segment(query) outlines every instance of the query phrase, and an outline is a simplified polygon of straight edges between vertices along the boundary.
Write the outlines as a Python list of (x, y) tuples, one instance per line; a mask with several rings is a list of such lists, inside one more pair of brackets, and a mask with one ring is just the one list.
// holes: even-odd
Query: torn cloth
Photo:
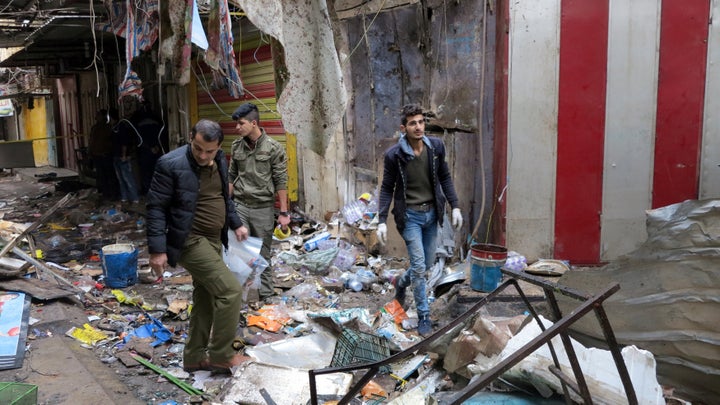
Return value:
[(241, 83), (233, 46), (234, 41), (232, 31), (232, 26), (229, 13), (227, 0), (215, 0), (209, 13), (208, 24), (208, 48), (205, 54), (205, 62), (212, 68), (214, 75), (213, 88), (227, 88), (229, 94), (234, 98), (238, 98), (244, 94), (243, 88)]
[(139, 0), (136, 6), (134, 1), (123, 4), (106, 0), (105, 4), (109, 12), (109, 22), (99, 23), (94, 26), (98, 31), (111, 32), (117, 35), (128, 39), (127, 28), (130, 27), (130, 40), (127, 41), (126, 49), (129, 50), (130, 61), (142, 51), (149, 50), (158, 38), (159, 26), (159, 9), (158, 0)]
[(276, 38), (284, 47), (289, 78), (278, 101), (278, 109), (283, 118), (283, 122), (286, 130), (296, 134), (301, 143), (316, 153), (323, 155), (345, 111), (347, 98), (326, 2), (317, 0), (292, 1), (270, 0), (260, 2), (252, 0), (237, 0), (249, 19), (261, 30)]
[(126, 71), (122, 82), (119, 87), (120, 93), (118, 99), (122, 99), (123, 96), (130, 95), (142, 100), (142, 89), (140, 80), (131, 69), (132, 60), (142, 52), (151, 49), (158, 37), (159, 27), (159, 7), (158, 0), (139, 0), (135, 2), (128, 1), (123, 8), (121, 3), (111, 3), (106, 0), (106, 5), (110, 15), (109, 23), (97, 24), (96, 28), (103, 31), (110, 32), (126, 38)]
[(110, 23), (96, 24), (96, 28), (102, 31), (110, 32), (125, 38), (125, 54), (126, 66), (125, 75), (119, 89), (118, 100), (125, 96), (130, 95), (142, 100), (142, 83), (135, 73), (131, 69), (133, 59), (143, 51), (151, 49), (158, 36), (160, 17), (158, 13), (158, 0), (146, 0), (128, 1), (123, 8), (121, 3), (113, 3), (106, 0), (105, 5), (110, 11)]
[[(167, 2), (162, 14), (163, 26), (163, 32), (168, 34), (163, 34), (161, 40), (160, 53), (160, 58), (158, 70), (160, 74), (164, 74), (166, 64), (169, 60), (172, 66), (173, 78), (180, 86), (188, 84), (190, 80), (190, 71), (192, 39), (192, 21), (194, 0), (177, 1)], [(169, 24), (169, 27), (164, 27)]]

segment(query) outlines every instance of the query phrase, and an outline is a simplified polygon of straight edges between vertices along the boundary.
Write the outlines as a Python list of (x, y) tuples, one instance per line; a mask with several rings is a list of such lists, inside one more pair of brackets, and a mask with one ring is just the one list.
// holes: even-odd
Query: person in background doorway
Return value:
[(410, 261), (410, 268), (393, 282), (396, 289), (395, 297), (402, 306), (405, 300), (407, 287), (411, 287), (419, 320), (417, 329), (419, 334), (424, 337), (432, 333), (432, 326), (426, 288), (427, 274), (434, 264), (438, 226), (442, 226), (446, 201), (452, 208), (452, 225), (457, 231), (461, 228), (463, 220), (458, 204), (458, 200), (446, 160), (445, 147), (441, 139), (425, 136), (425, 120), (422, 108), (416, 104), (409, 104), (402, 108), (400, 129), (403, 133), (397, 144), (390, 147), (385, 153), (384, 158), (383, 176), (379, 197), (378, 228), (376, 233), (381, 244), (387, 243), (387, 227), (386, 223), (391, 204), (394, 204), (393, 212), (397, 229), (405, 241)]
[[(285, 150), (281, 144), (270, 137), (260, 125), (258, 107), (251, 103), (244, 103), (232, 113), (232, 118), (236, 123), (236, 127), (239, 138), (232, 142), (229, 175), (231, 183), (230, 188), (237, 211), (243, 221), (248, 227), (250, 235), (262, 239), (261, 256), (270, 262), (270, 251), (275, 223), (275, 214), (274, 210), (276, 195), (280, 205), (277, 220), (281, 227), (286, 227), (290, 222), (287, 195), (287, 158)], [(272, 277), (272, 270), (269, 265), (261, 275), (261, 285), (258, 292), (260, 300), (264, 300), (275, 294)]]
[(193, 309), (190, 316), (189, 332), (183, 355), (184, 371), (209, 370), (215, 372), (229, 372), (242, 361), (240, 355), (236, 354), (232, 346), (240, 316), (242, 300), (242, 286), (223, 261), (222, 249), (228, 245), (228, 229), (232, 229), (238, 241), (247, 239), (248, 231), (236, 213), (229, 193), (226, 157), (221, 149), (223, 134), (219, 124), (209, 120), (199, 120), (191, 130), (190, 143), (160, 157), (146, 198), (148, 251), (153, 272), (160, 277), (165, 268), (179, 263), (191, 274), (193, 282)]
[(155, 166), (157, 160), (163, 153), (163, 146), (161, 145), (166, 144), (164, 127), (160, 120), (153, 112), (150, 104), (146, 100), (133, 116), (132, 121), (142, 140), (141, 144), (138, 148), (138, 165), (140, 173), (140, 194), (145, 195), (149, 189)]
[(111, 120), (113, 120), (112, 137), (113, 162), (119, 186), (121, 202), (125, 203), (129, 201), (135, 204), (139, 203), (139, 196), (135, 174), (133, 168), (133, 162), (137, 145), (141, 141), (135, 128), (127, 118), (119, 119), (117, 110), (111, 109), (110, 112)]
[(95, 177), (96, 187), (103, 199), (110, 200), (117, 199), (119, 194), (118, 187), (117, 178), (114, 170), (112, 156), (112, 127), (110, 123), (110, 118), (106, 109), (101, 109), (96, 113), (95, 122), (91, 129), (90, 134), (88, 150), (95, 169)]

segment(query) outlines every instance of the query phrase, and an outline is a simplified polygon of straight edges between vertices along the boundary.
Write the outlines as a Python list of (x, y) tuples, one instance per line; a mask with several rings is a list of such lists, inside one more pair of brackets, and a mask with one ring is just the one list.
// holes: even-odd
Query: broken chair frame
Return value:
[[(638, 401), (626, 365), (602, 304), (609, 297), (620, 289), (619, 283), (613, 283), (593, 296), (578, 291), (523, 272), (501, 268), (502, 272), (510, 277), (494, 290), (483, 297), (470, 309), (438, 330), (429, 337), (406, 349), (380, 361), (336, 367), (309, 370), (310, 396), (310, 404), (318, 405), (317, 387), (315, 377), (318, 375), (367, 369), (367, 371), (337, 403), (348, 404), (379, 371), (382, 366), (386, 366), (414, 355), (421, 350), (425, 349), (448, 332), (477, 314), (481, 308), (510, 286), (514, 287), (543, 332), (539, 335), (489, 370), (470, 382), (465, 388), (441, 403), (460, 404), (488, 385), (504, 373), (546, 343), (550, 350), (554, 365), (549, 367), (549, 371), (560, 380), (567, 404), (571, 404), (570, 389), (579, 395), (586, 405), (593, 404), (589, 389), (572, 344), (568, 330), (570, 326), (591, 311), (595, 313), (616, 366), (626, 394), (628, 405), (637, 405)], [(544, 291), (547, 301), (556, 320), (549, 329), (544, 326), (539, 316), (520, 287), (518, 279), (541, 287)], [(550, 340), (559, 334), (575, 377), (574, 382), (561, 370), (559, 361), (551, 341)], [(562, 316), (555, 294), (556, 292), (582, 302), (581, 304), (566, 316)]]

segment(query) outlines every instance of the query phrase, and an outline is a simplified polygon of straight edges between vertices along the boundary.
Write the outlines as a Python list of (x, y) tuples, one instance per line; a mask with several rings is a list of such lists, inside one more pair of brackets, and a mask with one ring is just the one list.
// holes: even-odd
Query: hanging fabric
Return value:
[(208, 25), (208, 39), (209, 45), (204, 58), (206, 63), (210, 66), (213, 71), (213, 88), (226, 88), (232, 97), (238, 98), (244, 94), (243, 87), (240, 78), (233, 46), (234, 40), (232, 32), (232, 23), (231, 23), (227, 0), (214, 0), (209, 14)]

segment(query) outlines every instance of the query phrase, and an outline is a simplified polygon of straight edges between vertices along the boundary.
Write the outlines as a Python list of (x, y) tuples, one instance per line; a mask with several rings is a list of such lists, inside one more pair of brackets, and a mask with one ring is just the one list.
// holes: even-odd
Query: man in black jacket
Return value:
[(417, 329), (419, 334), (425, 337), (432, 332), (432, 327), (426, 289), (426, 274), (435, 262), (436, 241), (438, 225), (442, 227), (446, 204), (449, 203), (452, 209), (452, 224), (456, 231), (460, 230), (463, 222), (458, 200), (445, 157), (445, 147), (441, 139), (425, 136), (425, 120), (422, 108), (416, 104), (410, 104), (403, 107), (400, 127), (403, 134), (398, 143), (390, 147), (384, 155), (383, 177), (380, 191), (377, 236), (382, 245), (387, 241), (387, 220), (391, 203), (394, 203), (393, 213), (398, 231), (405, 241), (410, 261), (410, 268), (393, 283), (396, 289), (395, 297), (403, 306), (407, 288), (411, 287), (419, 320)]
[(188, 337), (183, 354), (183, 362), (185, 371), (210, 370), (216, 372), (228, 372), (240, 363), (240, 356), (236, 355), (232, 346), (240, 316), (242, 286), (227, 267), (222, 258), (222, 247), (228, 244), (228, 229), (234, 230), (235, 236), (240, 242), (248, 237), (248, 230), (237, 215), (229, 195), (227, 162), (221, 148), (224, 135), (218, 123), (208, 120), (201, 120), (192, 128), (190, 143), (162, 156), (157, 163), (147, 199), (147, 233), (151, 267), (156, 275), (161, 275), (165, 268), (179, 263), (193, 276), (193, 309), (191, 313)]

